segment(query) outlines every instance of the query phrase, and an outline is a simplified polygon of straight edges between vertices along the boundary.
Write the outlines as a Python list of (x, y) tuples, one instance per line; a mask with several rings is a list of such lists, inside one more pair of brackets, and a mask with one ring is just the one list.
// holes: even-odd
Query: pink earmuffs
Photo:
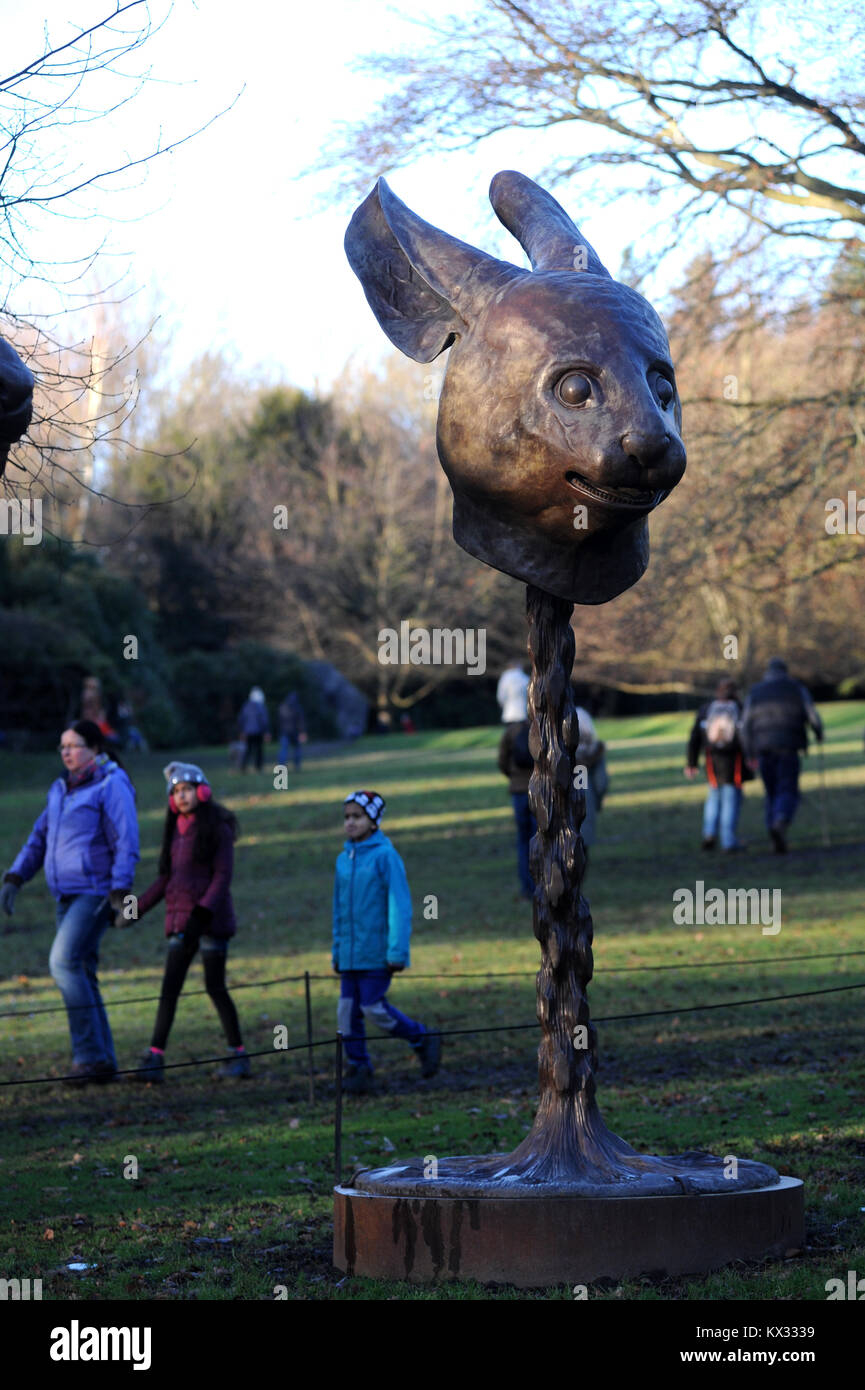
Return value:
[[(211, 799), (212, 793), (210, 786), (204, 783), (196, 784), (196, 789), (197, 799), (199, 803), (206, 802)], [(172, 792), (168, 798), (168, 805), (173, 812), (179, 813), (175, 798)]]

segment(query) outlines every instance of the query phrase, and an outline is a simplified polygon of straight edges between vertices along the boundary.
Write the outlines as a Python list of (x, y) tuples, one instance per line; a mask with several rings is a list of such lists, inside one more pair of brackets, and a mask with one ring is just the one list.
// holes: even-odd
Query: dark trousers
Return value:
[(258, 734), (246, 734), (245, 739), (245, 747), (241, 764), (241, 770), (246, 771), (248, 761), (254, 756), (257, 772), (262, 770), (263, 734)]
[(778, 822), (791, 823), (800, 799), (798, 784), (799, 770), (799, 754), (795, 751), (776, 751), (759, 755), (759, 769), (766, 791), (765, 808), (766, 825), (769, 829)]
[(225, 985), (225, 970), (228, 942), (210, 936), (186, 937), (181, 933), (169, 937), (163, 985), (150, 1046), (164, 1050), (174, 1018), (177, 1003), (186, 975), (200, 942), (206, 990), (217, 1011), (229, 1046), (235, 1048), (242, 1045), (237, 1012)]
[(535, 890), (529, 867), (529, 848), (531, 840), (537, 830), (535, 818), (529, 807), (528, 793), (511, 793), (517, 832), (517, 849), (518, 871), (521, 888), (524, 894), (531, 895)]
[(369, 1021), (385, 1032), (406, 1040), (416, 1050), (426, 1033), (425, 1025), (409, 1018), (384, 999), (392, 977), (387, 970), (368, 970), (364, 971), (343, 971), (341, 975), (341, 992), (338, 1007), (338, 1027), (344, 1038), (344, 1050), (350, 1064), (372, 1066), (366, 1043), (365, 1022)]

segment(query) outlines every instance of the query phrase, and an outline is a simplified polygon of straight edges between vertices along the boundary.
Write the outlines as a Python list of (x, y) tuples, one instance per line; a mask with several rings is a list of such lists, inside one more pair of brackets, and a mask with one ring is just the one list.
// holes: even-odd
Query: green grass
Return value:
[[(832, 845), (822, 846), (817, 757), (806, 760), (802, 804), (786, 860), (767, 853), (758, 785), (749, 786), (741, 827), (750, 853), (729, 863), (698, 853), (703, 786), (681, 776), (690, 714), (600, 722), (613, 781), (585, 886), (595, 920), (596, 976), (589, 993), (594, 1017), (672, 1008), (673, 1016), (601, 1025), (600, 1101), (607, 1124), (640, 1149), (664, 1153), (697, 1147), (765, 1160), (806, 1182), (807, 1248), (785, 1261), (731, 1267), (707, 1277), (592, 1287), (597, 1299), (825, 1299), (825, 1281), (865, 1267), (865, 1092), (860, 991), (689, 1015), (691, 1005), (805, 991), (865, 980), (865, 956), (834, 954), (865, 949), (862, 891), (865, 704), (827, 706), (825, 813)], [(0, 1087), (0, 1277), (42, 1278), (44, 1299), (272, 1299), (278, 1285), (300, 1299), (572, 1299), (568, 1286), (531, 1293), (465, 1284), (428, 1288), (340, 1277), (330, 1263), (333, 1126), (332, 1049), (316, 1051), (316, 1103), (308, 1103), (305, 1054), (273, 1051), (274, 1026), (285, 1024), (291, 1041), (304, 1038), (303, 984), (237, 989), (236, 1000), (249, 1050), (266, 1049), (247, 1084), (217, 1083), (211, 1066), (175, 1071), (161, 1088), (118, 1085), (73, 1092), (56, 1084)], [(207, 767), (217, 796), (235, 808), (241, 823), (234, 894), (240, 926), (228, 966), (235, 984), (309, 972), (329, 976), (329, 913), (334, 858), (341, 845), (341, 800), (354, 786), (376, 786), (389, 800), (384, 827), (405, 859), (415, 902), (412, 971), (394, 982), (392, 997), (405, 1011), (446, 1029), (532, 1021), (537, 953), (527, 905), (517, 899), (510, 802), (495, 765), (497, 728), (365, 740), (308, 763), (287, 792), (274, 792), (269, 777), (229, 775), (222, 750), (181, 750)], [(537, 1034), (530, 1030), (449, 1039), (440, 1075), (424, 1083), (407, 1048), (376, 1041), (377, 1091), (345, 1102), (343, 1170), (401, 1155), (503, 1152), (521, 1141), (535, 1112)], [(2, 1054), (0, 1079), (63, 1075), (69, 1060), (65, 1014), (27, 1012), (60, 1003), (47, 971), (54, 908), (41, 875), (22, 892), (0, 939), (0, 998)], [(160, 910), (130, 931), (105, 936), (101, 976), (121, 1065), (131, 1066), (149, 1036), (156, 1004), (118, 1002), (158, 993), (164, 951)], [(758, 926), (673, 926), (672, 893), (701, 879), (711, 885), (782, 889), (782, 931), (765, 937)], [(39, 811), (58, 760), (48, 755), (3, 755), (0, 765), (0, 865), (7, 866)], [(133, 759), (143, 844), (138, 890), (153, 876), (164, 805), (160, 754)], [(210, 1058), (223, 1051), (216, 1017), (205, 995), (181, 997), (168, 1061)], [(313, 1033), (331, 1038), (335, 1027), (335, 981), (313, 982)], [(437, 899), (437, 919), (421, 915), (425, 896)], [(197, 964), (187, 989), (202, 988)], [(636, 965), (680, 968), (632, 972)], [(94, 1268), (72, 1274), (73, 1260)]]

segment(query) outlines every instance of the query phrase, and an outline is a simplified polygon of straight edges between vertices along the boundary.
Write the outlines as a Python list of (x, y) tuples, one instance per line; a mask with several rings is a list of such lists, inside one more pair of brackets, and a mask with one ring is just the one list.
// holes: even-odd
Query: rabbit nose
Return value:
[(663, 457), (669, 447), (671, 438), (669, 433), (661, 429), (642, 430), (637, 429), (626, 432), (621, 438), (621, 445), (626, 455), (635, 459), (641, 466), (645, 467)]

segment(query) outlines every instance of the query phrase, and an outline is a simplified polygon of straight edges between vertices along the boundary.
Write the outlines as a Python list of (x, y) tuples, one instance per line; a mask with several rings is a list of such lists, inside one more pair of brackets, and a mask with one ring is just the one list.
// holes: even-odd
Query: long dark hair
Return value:
[(132, 781), (128, 771), (112, 748), (110, 748), (102, 731), (94, 721), (83, 719), (74, 722), (68, 726), (84, 740), (87, 746), (98, 754), (105, 753), (125, 774)]
[[(238, 823), (235, 814), (220, 803), (210, 800), (197, 803), (195, 813), (195, 838), (194, 857), (197, 863), (208, 864), (212, 862), (217, 852), (221, 827), (227, 824), (234, 840), (238, 833)], [(169, 806), (166, 813), (158, 869), (160, 875), (167, 876), (171, 869), (171, 845), (178, 814)]]

